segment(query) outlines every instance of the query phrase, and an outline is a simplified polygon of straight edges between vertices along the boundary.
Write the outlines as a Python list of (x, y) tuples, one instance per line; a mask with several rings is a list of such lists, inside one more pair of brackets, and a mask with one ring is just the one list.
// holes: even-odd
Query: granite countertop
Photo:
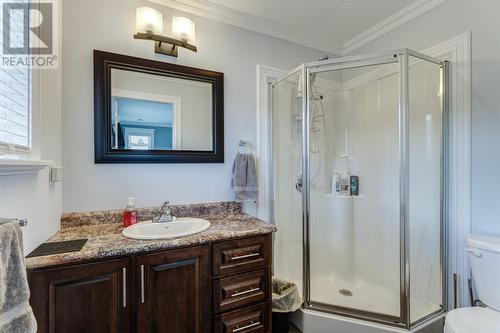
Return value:
[[(236, 238), (263, 235), (276, 231), (274, 226), (241, 212), (241, 205), (234, 203), (221, 203), (219, 204), (209, 204), (172, 207), (172, 214), (178, 216), (187, 216), (203, 218), (210, 221), (211, 225), (208, 230), (194, 235), (172, 239), (154, 240), (140, 240), (128, 239), (121, 234), (124, 227), (119, 220), (123, 211), (106, 211), (87, 213), (74, 213), (62, 215), (62, 229), (46, 242), (51, 242), (82, 239), (89, 239), (80, 251), (26, 258), (27, 269), (33, 269), (77, 263), (88, 261), (170, 249), (180, 247), (197, 245)], [(139, 210), (139, 220), (148, 220), (158, 207)]]

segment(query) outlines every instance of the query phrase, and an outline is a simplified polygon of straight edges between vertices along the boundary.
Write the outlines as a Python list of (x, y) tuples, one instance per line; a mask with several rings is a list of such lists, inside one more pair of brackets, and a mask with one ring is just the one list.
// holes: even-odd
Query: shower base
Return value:
[[(400, 301), (399, 289), (390, 290), (360, 278), (347, 282), (337, 278), (325, 276), (326, 277), (312, 278), (311, 283), (311, 301), (339, 307), (399, 317), (400, 313)], [(432, 303), (415, 301), (411, 305), (411, 318), (422, 318), (439, 310), (440, 306)]]
[(444, 328), (444, 314), (440, 315), (433, 319), (410, 330), (392, 327), (369, 322), (321, 312), (307, 309), (300, 309), (292, 314), (291, 319), (292, 323), (302, 332), (313, 333), (396, 333), (442, 333)]

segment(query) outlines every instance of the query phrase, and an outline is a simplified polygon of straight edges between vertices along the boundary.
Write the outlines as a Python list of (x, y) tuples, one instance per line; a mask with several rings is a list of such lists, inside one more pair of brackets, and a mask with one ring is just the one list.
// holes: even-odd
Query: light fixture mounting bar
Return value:
[[(138, 32), (134, 35), (134, 39), (150, 40), (155, 41), (155, 52), (163, 54), (177, 57), (177, 47), (182, 47), (190, 50), (197, 53), (197, 47), (183, 40), (173, 38), (165, 36), (152, 33), (146, 33)], [(167, 44), (171, 46), (170, 48), (164, 46), (161, 44)]]

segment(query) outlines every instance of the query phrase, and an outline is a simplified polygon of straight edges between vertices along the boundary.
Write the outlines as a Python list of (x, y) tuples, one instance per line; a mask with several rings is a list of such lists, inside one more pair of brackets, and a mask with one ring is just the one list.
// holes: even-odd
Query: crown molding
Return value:
[(346, 42), (342, 45), (343, 55), (348, 54), (358, 49), (376, 39), (405, 24), (423, 14), (437, 7), (448, 0), (416, 0), (408, 6), (404, 8), (380, 22)]
[(296, 44), (327, 52), (336, 55), (345, 55), (350, 53), (427, 12), (447, 1), (448, 0), (417, 0), (409, 5), (346, 42), (342, 44), (338, 43), (334, 43), (329, 40), (310, 34), (294, 31), (284, 25), (255, 16), (205, 0), (148, 0), (151, 2), (169, 7), (198, 16), (247, 30), (292, 42)]
[(325, 39), (319, 38), (313, 35), (294, 31), (287, 27), (277, 23), (255, 16), (243, 13), (234, 9), (216, 4), (207, 0), (148, 0), (154, 3), (166, 6), (198, 16), (202, 17), (262, 34), (292, 42), (296, 44), (338, 55), (342, 55), (342, 46)]

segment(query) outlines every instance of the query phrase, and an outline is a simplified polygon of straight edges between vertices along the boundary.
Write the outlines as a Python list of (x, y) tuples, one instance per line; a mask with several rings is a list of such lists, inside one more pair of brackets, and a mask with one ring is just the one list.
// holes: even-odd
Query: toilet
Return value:
[(500, 333), (500, 238), (476, 234), (473, 234), (466, 238), (466, 250), (468, 254), (473, 277), (477, 291), (477, 297), (488, 307), (475, 307), (461, 308), (450, 311), (446, 317), (444, 333)]

